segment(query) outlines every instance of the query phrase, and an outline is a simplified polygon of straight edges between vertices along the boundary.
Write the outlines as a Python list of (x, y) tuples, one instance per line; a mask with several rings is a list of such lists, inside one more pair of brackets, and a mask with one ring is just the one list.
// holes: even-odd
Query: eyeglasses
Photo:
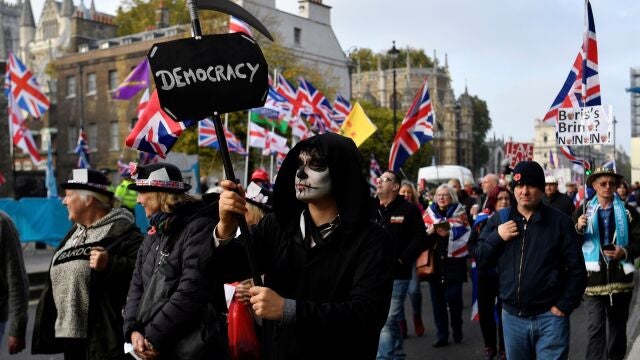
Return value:
[(451, 197), (450, 194), (436, 194), (435, 197), (440, 198), (447, 198)]
[(510, 201), (510, 197), (499, 197), (498, 196), (497, 201)]
[(612, 187), (616, 187), (617, 185), (617, 183), (613, 181), (602, 181), (604, 182), (599, 182), (598, 185), (602, 187), (608, 187), (606, 186)]
[(379, 177), (381, 178), (377, 178), (376, 181), (377, 184), (381, 184), (385, 182), (393, 182), (393, 180), (387, 177)]

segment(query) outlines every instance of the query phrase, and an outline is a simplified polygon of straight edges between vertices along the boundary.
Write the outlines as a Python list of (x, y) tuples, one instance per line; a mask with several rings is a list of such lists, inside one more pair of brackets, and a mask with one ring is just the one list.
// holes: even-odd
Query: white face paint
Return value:
[(304, 202), (312, 202), (329, 195), (331, 191), (331, 181), (328, 166), (324, 160), (316, 154), (310, 154), (306, 152), (301, 152), (298, 161), (299, 166), (296, 173), (295, 188), (296, 198)]

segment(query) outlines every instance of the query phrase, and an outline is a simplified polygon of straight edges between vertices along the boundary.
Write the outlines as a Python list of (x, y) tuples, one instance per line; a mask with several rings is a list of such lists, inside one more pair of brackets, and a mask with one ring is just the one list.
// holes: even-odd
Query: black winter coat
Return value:
[[(109, 261), (106, 269), (100, 272), (96, 271), (91, 271), (89, 295), (88, 359), (120, 359), (124, 357), (123, 352), (124, 337), (121, 330), (123, 322), (122, 313), (126, 300), (129, 280), (133, 271), (137, 252), (143, 240), (143, 236), (135, 224), (124, 220), (116, 220), (112, 226), (107, 236), (99, 244), (108, 249)], [(55, 337), (54, 327), (57, 316), (57, 312), (53, 297), (50, 277), (48, 277), (36, 311), (32, 347), (32, 354), (47, 354), (62, 353), (64, 349), (61, 339)], [(63, 247), (75, 230), (75, 225), (67, 234), (58, 247), (56, 251)]]
[(415, 268), (413, 267), (414, 263), (420, 252), (411, 251), (413, 248), (421, 244), (426, 247), (427, 243), (426, 232), (426, 228), (419, 210), (417, 206), (407, 201), (402, 197), (398, 196), (386, 206), (380, 205), (378, 207), (379, 217), (378, 222), (391, 236), (394, 246), (394, 254), (396, 261), (394, 268), (394, 279), (403, 280), (410, 279)]
[(571, 219), (556, 209), (540, 204), (536, 212), (527, 221), (513, 206), (510, 210), (508, 218), (518, 224), (519, 236), (509, 241), (504, 241), (498, 234), (497, 228), (502, 222), (501, 216), (497, 215), (490, 218), (482, 230), (475, 251), (476, 259), (481, 266), (497, 266), (499, 277), (499, 294), (503, 302), (503, 308), (513, 314), (521, 316), (533, 316), (549, 311), (553, 305), (568, 315), (579, 305), (587, 282), (587, 276), (580, 244)]
[[(304, 243), (299, 226), (299, 221), (292, 221), (284, 228), (279, 226), (274, 215), (269, 215), (251, 229), (259, 271), (265, 274), (265, 285), (283, 297), (296, 300), (296, 325), (287, 326), (271, 321), (263, 321), (263, 359), (375, 359), (380, 333), (388, 315), (392, 282), (392, 243), (386, 232), (374, 222), (350, 232), (340, 225), (328, 238), (317, 242), (316, 246), (310, 249)], [(232, 269), (247, 269), (246, 257), (239, 238), (217, 248), (220, 259), (226, 262), (225, 268), (230, 281), (248, 278), (250, 274), (245, 271), (232, 273)]]
[[(199, 327), (207, 306), (211, 304), (219, 313), (226, 313), (223, 285), (220, 278), (220, 271), (214, 267), (212, 233), (214, 227), (217, 204), (207, 207), (201, 202), (186, 204), (176, 211), (175, 216), (166, 229), (162, 230), (160, 225), (149, 232), (138, 252), (135, 269), (132, 277), (124, 313), (124, 336), (130, 343), (131, 335), (135, 330), (142, 333), (158, 351), (161, 358), (167, 358), (177, 340)], [(150, 323), (142, 324), (137, 319), (140, 301), (161, 258), (163, 258), (163, 268), (167, 270), (168, 283), (175, 281), (175, 287), (169, 290), (169, 300), (158, 307), (156, 315)], [(209, 353), (208, 358), (219, 359), (221, 354)]]
[(545, 196), (543, 199), (544, 204), (551, 207), (555, 208), (568, 215), (568, 216), (572, 216), (575, 208), (572, 198), (567, 195), (556, 191), (549, 197)]

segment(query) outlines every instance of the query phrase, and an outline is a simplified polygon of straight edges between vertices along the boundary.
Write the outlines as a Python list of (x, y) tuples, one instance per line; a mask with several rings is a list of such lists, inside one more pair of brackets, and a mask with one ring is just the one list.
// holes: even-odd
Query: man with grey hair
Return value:
[(482, 178), (481, 185), (483, 194), (480, 196), (481, 200), (479, 205), (481, 205), (481, 209), (485, 209), (488, 196), (491, 192), (499, 183), (499, 178), (494, 173), (489, 173)]

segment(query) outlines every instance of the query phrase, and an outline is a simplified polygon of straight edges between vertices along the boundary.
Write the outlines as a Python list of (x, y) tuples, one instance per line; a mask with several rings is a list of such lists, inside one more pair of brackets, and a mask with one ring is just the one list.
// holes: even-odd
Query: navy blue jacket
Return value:
[(498, 234), (497, 228), (502, 222), (500, 215), (491, 217), (482, 231), (475, 251), (476, 259), (481, 266), (497, 266), (499, 277), (499, 295), (503, 302), (503, 308), (510, 313), (524, 317), (537, 315), (549, 311), (554, 305), (568, 316), (579, 305), (587, 283), (587, 274), (581, 249), (571, 218), (558, 210), (541, 203), (538, 208), (528, 221), (514, 208), (510, 208), (508, 218), (518, 224), (519, 236), (509, 241), (504, 241)]

